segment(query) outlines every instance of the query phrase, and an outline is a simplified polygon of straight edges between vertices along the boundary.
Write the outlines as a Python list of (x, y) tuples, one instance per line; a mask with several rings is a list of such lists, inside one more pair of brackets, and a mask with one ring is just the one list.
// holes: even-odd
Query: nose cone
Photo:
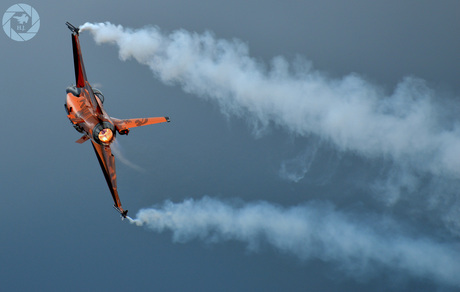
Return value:
[(101, 130), (98, 135), (99, 140), (104, 143), (110, 143), (113, 139), (113, 133), (111, 129), (106, 128), (102, 130)]

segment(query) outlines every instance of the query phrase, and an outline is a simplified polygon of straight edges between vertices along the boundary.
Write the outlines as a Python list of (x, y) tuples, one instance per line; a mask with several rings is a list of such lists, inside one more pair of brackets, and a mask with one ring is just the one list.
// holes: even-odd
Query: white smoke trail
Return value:
[[(150, 67), (156, 77), (169, 84), (179, 84), (187, 92), (218, 102), (223, 112), (247, 118), (261, 128), (274, 124), (300, 136), (314, 135), (329, 142), (341, 151), (350, 151), (364, 157), (390, 159), (402, 172), (411, 174), (392, 178), (373, 187), (380, 189), (399, 181), (399, 189), (409, 189), (417, 186), (415, 173), (419, 172), (443, 178), (458, 180), (460, 175), (460, 128), (457, 120), (449, 121), (443, 118), (448, 109), (438, 103), (433, 92), (419, 79), (408, 77), (398, 84), (392, 94), (384, 94), (380, 88), (353, 74), (337, 79), (332, 79), (312, 69), (309, 63), (299, 60), (291, 64), (281, 57), (275, 58), (268, 67), (250, 57), (247, 46), (239, 41), (218, 40), (210, 33), (198, 34), (180, 30), (167, 35), (155, 27), (133, 30), (107, 23), (92, 24), (88, 23), (80, 27), (92, 33), (97, 43), (115, 43), (118, 47), (121, 60), (132, 58)], [(183, 241), (199, 238), (209, 241), (232, 240), (244, 241), (253, 249), (265, 242), (281, 251), (293, 254), (303, 259), (316, 258), (339, 263), (349, 270), (365, 270), (374, 263), (405, 271), (415, 276), (432, 278), (443, 283), (460, 286), (460, 281), (456, 276), (460, 269), (458, 248), (428, 239), (405, 236), (397, 230), (397, 225), (385, 226), (385, 220), (371, 222), (365, 217), (361, 223), (327, 205), (309, 204), (288, 209), (284, 209), (265, 203), (247, 205), (238, 208), (208, 198), (198, 201), (189, 200), (177, 205), (167, 201), (161, 208), (141, 210), (133, 223), (145, 225), (157, 231), (172, 230), (175, 240)], [(455, 230), (460, 226), (458, 220), (451, 216)]]
[(445, 111), (434, 102), (434, 93), (419, 79), (408, 77), (398, 84), (392, 95), (386, 95), (376, 86), (353, 74), (340, 79), (331, 79), (316, 71), (306, 62), (300, 61), (290, 64), (280, 56), (272, 61), (269, 69), (249, 56), (247, 45), (237, 40), (230, 41), (217, 39), (210, 33), (200, 34), (179, 30), (167, 35), (155, 27), (133, 30), (107, 23), (86, 23), (80, 29), (91, 31), (97, 43), (115, 43), (119, 48), (119, 55), (122, 60), (133, 58), (142, 64), (148, 65), (157, 77), (167, 83), (180, 84), (184, 90), (218, 102), (224, 112), (247, 117), (255, 123), (263, 127), (273, 123), (299, 135), (315, 134), (323, 139), (333, 142), (338, 149), (356, 152), (365, 157), (377, 157), (390, 158), (397, 162), (403, 161), (413, 169), (438, 175), (460, 178), (460, 128), (457, 120), (445, 126), (441, 121)]
[(117, 141), (119, 140), (114, 140), (114, 141), (112, 144), (112, 150), (116, 157), (118, 161), (122, 162), (125, 165), (139, 172), (145, 172), (145, 169), (132, 162), (128, 159), (127, 159), (123, 153), (121, 144)]
[(289, 181), (297, 182), (303, 179), (309, 170), (314, 160), (316, 153), (318, 149), (318, 143), (314, 144), (311, 146), (296, 157), (292, 159), (286, 160), (281, 163), (281, 167), (279, 171), (280, 177)]
[(172, 231), (174, 239), (179, 242), (189, 241), (197, 238), (210, 242), (237, 240), (248, 244), (249, 249), (258, 251), (259, 245), (267, 243), (281, 252), (294, 255), (303, 260), (316, 258), (329, 262), (338, 263), (343, 269), (354, 274), (367, 274), (368, 270), (378, 266), (384, 266), (398, 272), (405, 272), (417, 277), (425, 277), (449, 285), (460, 286), (460, 279), (457, 275), (460, 271), (460, 252), (457, 246), (437, 242), (421, 237), (410, 238), (404, 235), (403, 230), (394, 222), (387, 220), (378, 221), (373, 218), (356, 218), (335, 209), (331, 204), (311, 203), (289, 208), (284, 208), (263, 202), (248, 204), (238, 207), (207, 197), (200, 200), (190, 199), (178, 204), (167, 201), (160, 207), (140, 210), (136, 218), (131, 221), (139, 226), (144, 225), (157, 232)]

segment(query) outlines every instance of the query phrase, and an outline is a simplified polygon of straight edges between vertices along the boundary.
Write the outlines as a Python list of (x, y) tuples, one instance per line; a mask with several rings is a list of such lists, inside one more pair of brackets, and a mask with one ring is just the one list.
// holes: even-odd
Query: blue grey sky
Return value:
[[(29, 1), (40, 15), (40, 30), (32, 40), (16, 43), (0, 31), (3, 140), (0, 164), (2, 211), (0, 226), (0, 281), (4, 290), (91, 291), (456, 291), (460, 285), (455, 275), (459, 272), (460, 203), (458, 190), (460, 185), (458, 117), (460, 88), (458, 84), (460, 41), (458, 37), (460, 1), (405, 1), (170, 1), (81, 1), (55, 4), (50, 1)], [(64, 110), (65, 88), (75, 82), (70, 37), (65, 21), (75, 24), (107, 22), (120, 26), (115, 42), (140, 29), (154, 30), (164, 48), (171, 43), (180, 49), (173, 54), (159, 48), (145, 59), (135, 59), (139, 51), (152, 53), (137, 42), (96, 44), (97, 30), (81, 32), (80, 40), (89, 82), (104, 93), (107, 113), (118, 118), (170, 116), (171, 123), (133, 129), (128, 136), (118, 136), (117, 174), (120, 198), (132, 217), (145, 223), (142, 227), (119, 219), (91, 145), (74, 143), (80, 136), (70, 125)], [(172, 35), (199, 38), (202, 50), (187, 49), (185, 42), (170, 42)], [(225, 64), (207, 76), (203, 64)], [(215, 54), (202, 39), (222, 43)], [(15, 2), (0, 4), (2, 15)], [(126, 60), (120, 60), (119, 49), (129, 51)], [(188, 56), (193, 62), (182, 62)]]

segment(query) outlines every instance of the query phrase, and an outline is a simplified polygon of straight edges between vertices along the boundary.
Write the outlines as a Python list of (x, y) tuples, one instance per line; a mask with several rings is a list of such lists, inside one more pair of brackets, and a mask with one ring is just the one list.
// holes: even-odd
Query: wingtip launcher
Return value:
[(112, 207), (118, 212), (119, 212), (122, 218), (122, 220), (126, 218), (127, 218), (127, 216), (128, 210), (124, 210), (120, 207), (118, 207), (115, 205)]
[(72, 25), (71, 23), (67, 22), (66, 23), (66, 24), (69, 29), (70, 30), (77, 35), (79, 35), (79, 31), (80, 29)]

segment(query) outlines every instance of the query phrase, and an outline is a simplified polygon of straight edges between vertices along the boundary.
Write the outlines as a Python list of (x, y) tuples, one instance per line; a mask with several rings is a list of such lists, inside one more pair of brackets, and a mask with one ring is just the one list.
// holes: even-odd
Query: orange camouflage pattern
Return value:
[(79, 29), (67, 22), (66, 24), (72, 32), (72, 42), (75, 72), (76, 85), (67, 88), (67, 94), (65, 106), (67, 116), (77, 131), (84, 135), (75, 142), (80, 144), (90, 140), (99, 162), (114, 202), (114, 208), (121, 214), (124, 219), (127, 215), (127, 210), (123, 209), (118, 193), (116, 175), (115, 160), (111, 150), (110, 145), (115, 139), (117, 132), (122, 135), (128, 134), (130, 128), (154, 124), (158, 123), (169, 122), (169, 117), (159, 117), (132, 119), (118, 119), (110, 117), (105, 111), (103, 107), (103, 99), (99, 98), (100, 91), (93, 89), (87, 79), (82, 57), (79, 40)]

